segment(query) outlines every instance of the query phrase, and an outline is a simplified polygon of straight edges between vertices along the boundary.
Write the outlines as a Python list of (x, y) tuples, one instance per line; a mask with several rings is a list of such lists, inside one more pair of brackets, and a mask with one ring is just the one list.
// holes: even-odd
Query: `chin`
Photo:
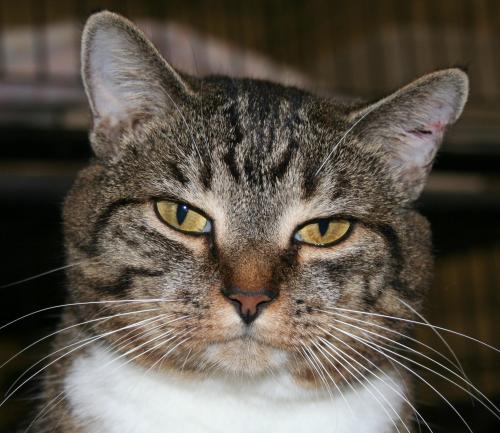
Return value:
[(284, 351), (261, 343), (249, 337), (244, 337), (225, 342), (210, 344), (206, 349), (204, 355), (205, 360), (208, 364), (213, 366), (215, 370), (241, 377), (247, 376), (252, 377), (272, 374), (277, 371), (281, 370), (287, 366), (289, 355)]

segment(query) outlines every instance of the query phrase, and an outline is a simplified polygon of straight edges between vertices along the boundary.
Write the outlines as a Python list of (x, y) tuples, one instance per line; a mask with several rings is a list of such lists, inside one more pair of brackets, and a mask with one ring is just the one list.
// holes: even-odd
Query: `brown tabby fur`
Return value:
[[(312, 350), (338, 385), (345, 388), (341, 375), (356, 383), (342, 363), (329, 364), (324, 354), (312, 345), (321, 337), (334, 342), (327, 329), (347, 344), (343, 349), (365, 366), (364, 355), (381, 368), (391, 368), (383, 356), (335, 328), (367, 337), (360, 331), (334, 320), (350, 321), (325, 310), (335, 307), (413, 319), (414, 315), (398, 298), (419, 310), (430, 281), (432, 263), (429, 224), (412, 206), (421, 190), (446, 124), (430, 124), (427, 118), (447, 104), (452, 108), (448, 124), (457, 119), (465, 101), (467, 90), (466, 74), (456, 69), (440, 71), (423, 78), (375, 105), (365, 104), (349, 105), (269, 82), (222, 77), (192, 78), (174, 72), (133, 24), (111, 13), (94, 15), (85, 29), (83, 52), (83, 74), (95, 121), (91, 139), (96, 156), (78, 177), (64, 205), (65, 236), (68, 264), (79, 264), (68, 269), (68, 303), (139, 300), (144, 303), (94, 303), (66, 308), (60, 328), (101, 317), (154, 308), (160, 309), (89, 323), (59, 334), (53, 350), (165, 313), (177, 320), (149, 331), (146, 325), (111, 334), (99, 341), (119, 355), (142, 344), (143, 354), (132, 362), (196, 378), (210, 374), (260, 376), (284, 368), (306, 387), (325, 387), (302, 353), (304, 346)], [(116, 82), (136, 83), (121, 90), (131, 106), (126, 116), (117, 120), (103, 115), (95, 98), (101, 90), (92, 70), (92, 52), (98, 32), (110, 32), (109, 38), (121, 36), (120, 51), (130, 61), (121, 69), (117, 53)], [(152, 205), (157, 198), (188, 202), (213, 220), (214, 232), (206, 236), (190, 236), (173, 230), (158, 219)], [(244, 324), (220, 291), (226, 286), (274, 287), (280, 294), (250, 327)], [(326, 249), (294, 242), (294, 230), (306, 221), (334, 216), (350, 219), (353, 228), (346, 240)], [(79, 432), (64, 398), (31, 427), (32, 432)], [(74, 358), (85, 353), (86, 346), (55, 363), (47, 370), (41, 408), (59, 395), (65, 373)], [(405, 139), (418, 137), (432, 136), (433, 148), (420, 164), (410, 164)], [(373, 324), (360, 326), (394, 339), (395, 335), (374, 326), (378, 324), (407, 335), (411, 330), (407, 323), (386, 318), (354, 315)], [(149, 351), (167, 329), (175, 336), (168, 344)], [(288, 354), (285, 365), (277, 365), (271, 356), (277, 347)], [(343, 138), (353, 123), (374, 106), (372, 111)], [(217, 359), (207, 360), (206, 349), (211, 346)], [(164, 359), (165, 353), (188, 336)], [(169, 302), (146, 300), (164, 298)], [(410, 420), (411, 409), (403, 417)], [(317, 172), (333, 149), (325, 165)]]

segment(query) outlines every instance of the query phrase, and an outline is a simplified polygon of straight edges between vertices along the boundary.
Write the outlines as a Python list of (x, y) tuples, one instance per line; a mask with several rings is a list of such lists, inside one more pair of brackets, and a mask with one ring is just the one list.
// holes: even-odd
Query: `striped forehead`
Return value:
[(222, 161), (235, 182), (243, 182), (262, 188), (279, 182), (297, 159), (300, 143), (299, 131), (303, 116), (302, 109), (304, 95), (299, 92), (290, 92), (284, 93), (281, 88), (267, 83), (258, 83), (261, 89), (249, 88), (241, 85), (232, 87), (229, 91), (228, 98), (229, 102), (224, 109), (224, 113), (232, 133), (232, 139), (224, 144)]
[[(164, 186), (178, 188), (178, 199), (192, 204), (220, 221), (224, 220), (224, 226), (238, 231), (253, 231), (252, 236), (279, 229), (285, 219), (291, 224), (303, 223), (306, 219), (334, 212), (333, 208), (323, 209), (331, 204), (329, 197), (338, 193), (338, 180), (329, 175), (327, 188), (318, 188), (323, 176), (314, 176), (323, 155), (328, 148), (328, 132), (333, 130), (317, 124), (309, 118), (314, 100), (312, 96), (301, 91), (263, 82), (235, 80), (206, 93), (205, 117), (201, 116), (202, 110), (194, 109), (190, 118), (195, 126), (191, 129), (201, 133), (196, 137), (199, 147), (173, 162), (169, 158), (166, 163), (168, 181)], [(184, 128), (186, 136), (183, 145), (188, 149), (193, 140)]]

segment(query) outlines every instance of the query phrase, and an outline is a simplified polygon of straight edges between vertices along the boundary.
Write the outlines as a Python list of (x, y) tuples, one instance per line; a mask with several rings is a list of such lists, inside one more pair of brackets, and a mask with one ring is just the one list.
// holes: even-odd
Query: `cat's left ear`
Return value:
[(91, 15), (85, 26), (82, 39), (82, 77), (93, 117), (92, 145), (97, 156), (107, 159), (115, 157), (120, 151), (120, 137), (124, 130), (132, 130), (152, 116), (166, 114), (171, 110), (179, 109), (179, 105), (192, 94), (191, 88), (163, 58), (152, 44), (136, 26), (126, 19), (116, 14), (105, 11)]
[(426, 75), (387, 97), (353, 114), (352, 121), (360, 120), (360, 138), (369, 145), (374, 147), (385, 162), (405, 200), (414, 201), (419, 197), (446, 129), (458, 119), (462, 112), (468, 96), (468, 78), (465, 72), (457, 68), (439, 71)]

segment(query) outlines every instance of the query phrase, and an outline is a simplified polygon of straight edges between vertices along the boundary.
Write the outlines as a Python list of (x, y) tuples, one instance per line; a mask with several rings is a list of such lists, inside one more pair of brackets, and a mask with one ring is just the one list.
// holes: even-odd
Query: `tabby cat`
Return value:
[(216, 76), (200, 79), (175, 71), (132, 23), (114, 13), (102, 12), (90, 17), (83, 32), (82, 75), (94, 121), (90, 139), (95, 157), (79, 175), (64, 205), (65, 237), (68, 264), (68, 303), (51, 356), (47, 357), (42, 401), (28, 431), (70, 433), (250, 433), (271, 431), (275, 433), (364, 433), (409, 432), (419, 415), (412, 400), (412, 370), (394, 347), (407, 342), (429, 284), (432, 264), (429, 223), (414, 209), (446, 128), (460, 116), (468, 95), (468, 76), (460, 69), (442, 70), (426, 75), (376, 103), (348, 103), (322, 98), (302, 90), (263, 81)]

